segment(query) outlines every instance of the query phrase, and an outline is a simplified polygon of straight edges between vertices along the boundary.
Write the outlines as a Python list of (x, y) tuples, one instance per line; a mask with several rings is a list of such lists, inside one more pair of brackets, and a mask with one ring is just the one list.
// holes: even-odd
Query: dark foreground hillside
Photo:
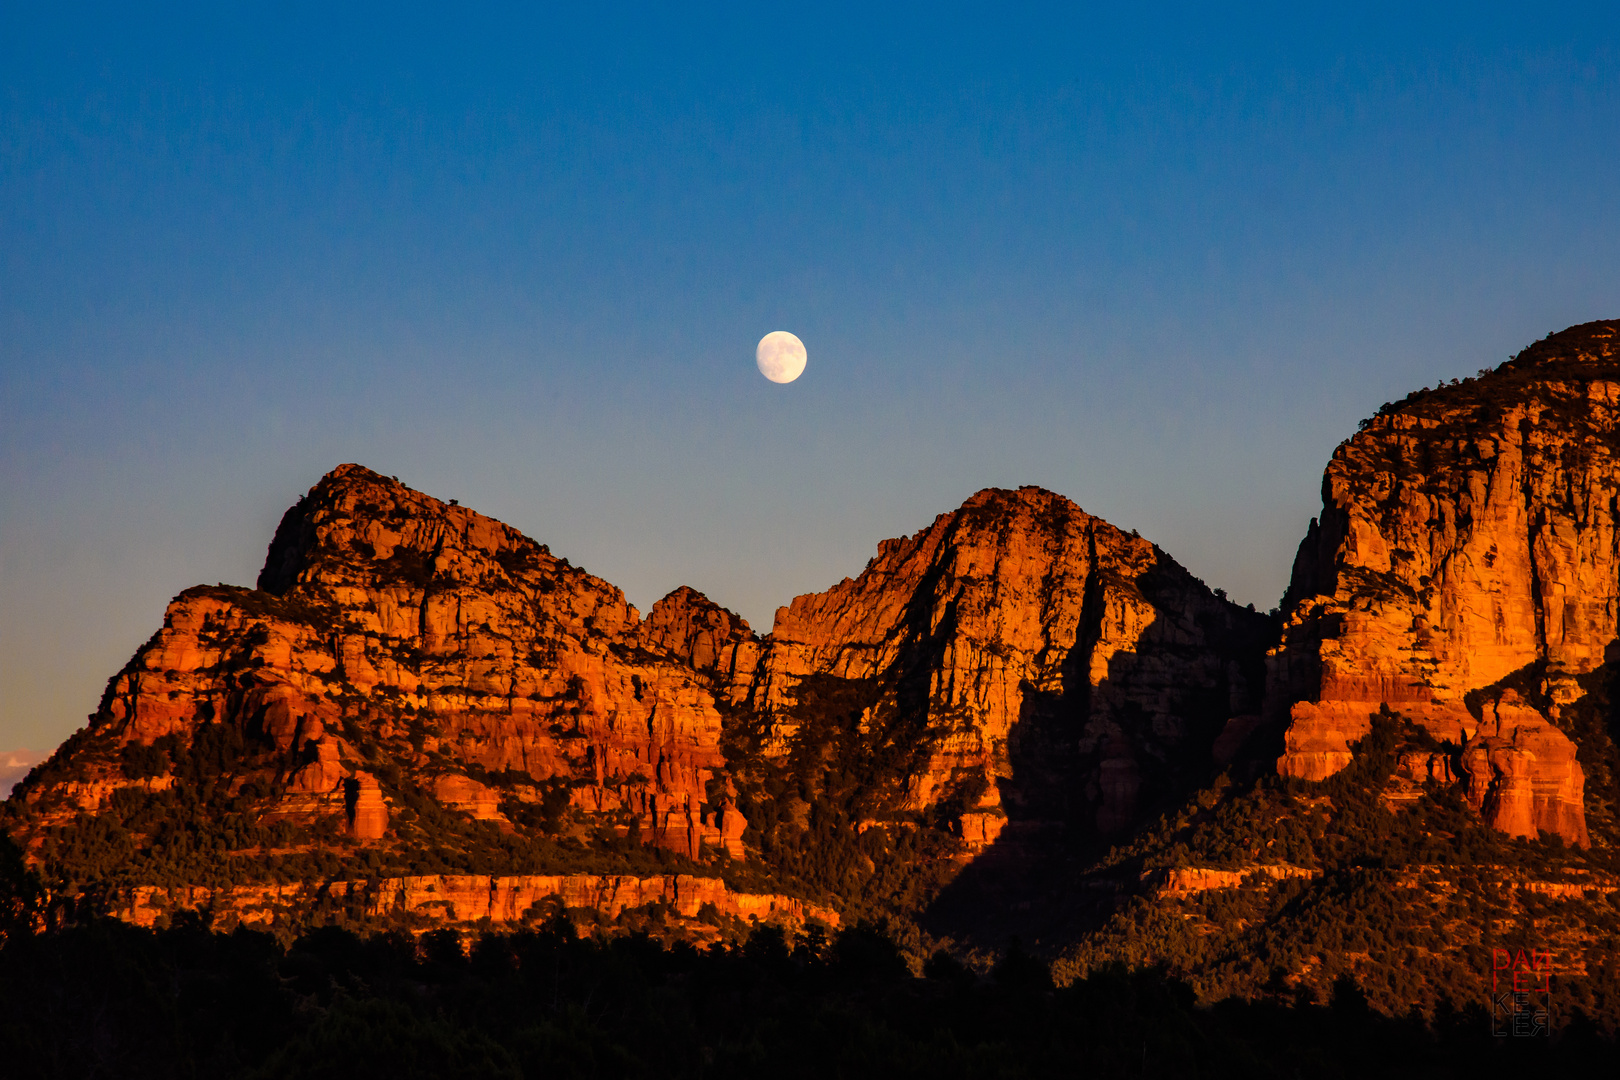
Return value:
[[(1533, 840), (1506, 836), (1483, 823), (1450, 786), (1402, 781), (1397, 764), (1426, 741), (1424, 731), (1397, 713), (1387, 712), (1371, 719), (1372, 732), (1356, 743), (1354, 764), (1323, 782), (1264, 776), (1242, 784), (1226, 776), (1091, 866), (1051, 909), (1052, 939), (1077, 938), (1054, 964), (1061, 982), (1107, 964), (1157, 965), (1193, 986), (1202, 1001), (1269, 991), (1324, 1001), (1338, 978), (1353, 978), (1378, 1010), (1395, 1016), (1414, 1009), (1433, 1017), (1450, 1002), (1485, 1001), (1497, 951), (1547, 953), (1564, 1013), (1578, 1007), (1611, 1034), (1620, 1026), (1620, 860), (1608, 841), (1577, 850), (1550, 833)], [(1133, 881), (1147, 892), (1125, 898), (1102, 886)], [(1089, 895), (1105, 901), (1076, 904), (1073, 898)]]
[(1108, 968), (1056, 990), (1044, 964), (1015, 949), (983, 977), (941, 956), (915, 978), (888, 937), (865, 924), (828, 939), (811, 931), (790, 942), (779, 929), (760, 928), (737, 947), (664, 946), (644, 935), (583, 939), (565, 918), (535, 930), (481, 936), (467, 954), (451, 931), (363, 938), (335, 926), (312, 931), (284, 950), (271, 935), (242, 928), (223, 935), (188, 917), (160, 932), (94, 919), (47, 934), (14, 936), (0, 952), (0, 1038), (7, 1075), (35, 1077), (499, 1077), (928, 1077), (1366, 1077), (1475, 1078), (1527, 1070), (1540, 1075), (1603, 1075), (1617, 1051), (1578, 1016), (1554, 1037), (1495, 1038), (1481, 1005), (1442, 1009), (1434, 1021), (1379, 1015), (1347, 979), (1323, 1006), (1270, 998), (1197, 1006), (1191, 989), (1156, 969)]

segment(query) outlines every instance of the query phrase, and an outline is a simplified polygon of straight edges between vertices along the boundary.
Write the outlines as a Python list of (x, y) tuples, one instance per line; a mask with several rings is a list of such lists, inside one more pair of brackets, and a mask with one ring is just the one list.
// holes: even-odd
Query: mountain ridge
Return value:
[[(1558, 932), (1588, 980), (1616, 961), (1589, 929), (1611, 923), (1617, 832), (1612, 650), (1620, 617), (1620, 390), (1615, 323), (1590, 323), (1550, 337), (1500, 369), (1388, 405), (1336, 450), (1280, 611), (1267, 615), (1228, 602), (1151, 543), (1042, 488), (984, 489), (911, 535), (883, 541), (860, 574), (781, 607), (767, 635), (691, 588), (677, 588), (641, 616), (617, 589), (506, 525), (351, 463), (334, 469), (282, 516), (255, 589), (199, 585), (175, 597), (160, 629), (111, 680), (93, 721), (20, 784), (2, 812), (55, 894), (123, 912), (207, 902), (233, 920), (286, 929), (325, 919), (467, 926), (462, 907), (406, 881), (705, 881), (718, 900), (702, 920), (649, 885), (611, 917), (703, 939), (746, 932), (736, 918), (886, 920), (917, 948), (994, 946), (1017, 933), (1072, 974), (1117, 961), (1170, 963), (1204, 993), (1250, 992), (1264, 980), (1320, 989), (1342, 974), (1369, 979), (1380, 1008), (1413, 994), (1431, 1007), (1460, 982), (1498, 917), (1524, 921), (1553, 901), (1574, 921)], [(1318, 931), (1382, 890), (1453, 929), (1404, 960), (1371, 958)], [(519, 925), (571, 907), (562, 900), (517, 911)], [(1242, 951), (1265, 959), (1265, 972), (1231, 959)], [(331, 898), (387, 895), (384, 906)]]

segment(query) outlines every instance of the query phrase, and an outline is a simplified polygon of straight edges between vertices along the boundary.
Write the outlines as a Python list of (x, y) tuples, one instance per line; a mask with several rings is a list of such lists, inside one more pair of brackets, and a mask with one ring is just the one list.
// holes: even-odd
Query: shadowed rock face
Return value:
[(771, 716), (776, 752), (787, 752), (799, 734), (795, 690), (809, 677), (830, 677), (872, 687), (862, 725), (882, 723), (884, 715), (905, 717), (917, 751), (902, 805), (914, 810), (952, 801), (961, 805), (960, 828), (970, 847), (991, 843), (1006, 823), (1069, 823), (1111, 834), (1132, 822), (1144, 805), (1211, 761), (1211, 745), (1230, 717), (1258, 711), (1263, 678), (1260, 657), (1273, 629), (1269, 620), (1219, 598), (1151, 543), (1086, 514), (1066, 499), (1036, 488), (983, 491), (912, 537), (885, 541), (862, 574), (823, 593), (801, 596), (779, 611), (753, 689), (753, 706)]
[[(1336, 451), (1323, 480), (1323, 511), (1300, 546), (1285, 606), (1284, 641), (1271, 657), (1267, 713), (1288, 724), (1281, 773), (1319, 780), (1349, 763), (1348, 744), (1368, 731), (1368, 715), (1387, 703), (1457, 745), (1472, 801), (1498, 829), (1528, 837), (1543, 829), (1584, 845), (1583, 775), (1572, 740), (1558, 727), (1560, 713), (1585, 693), (1578, 679), (1602, 665), (1617, 635), (1620, 562), (1615, 506), (1620, 494), (1620, 323), (1599, 321), (1552, 335), (1488, 375), (1416, 394), (1380, 412)], [(1526, 684), (1522, 698), (1509, 684)]]

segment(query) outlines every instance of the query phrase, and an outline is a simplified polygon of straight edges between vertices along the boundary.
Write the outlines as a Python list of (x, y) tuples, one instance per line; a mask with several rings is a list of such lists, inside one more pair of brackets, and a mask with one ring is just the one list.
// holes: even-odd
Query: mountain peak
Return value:
[(992, 842), (1006, 821), (1072, 826), (1086, 833), (1113, 834), (1209, 763), (1212, 745), (1232, 715), (1258, 710), (1263, 680), (1261, 656), (1273, 630), (1270, 620), (1224, 601), (1148, 542), (1085, 513), (1069, 499), (1037, 487), (985, 489), (911, 537), (883, 541), (863, 572), (821, 593), (800, 596), (778, 613), (755, 692), (754, 704), (777, 719), (779, 743), (789, 746), (807, 723), (805, 687), (833, 679), (870, 688), (860, 724), (887, 710), (912, 726), (899, 739), (921, 756), (897, 806), (923, 809), (972, 789), (961, 828), (980, 845)]
[[(376, 580), (424, 586), (436, 576), (444, 580), (477, 580), (485, 575), (510, 576), (528, 572), (550, 573), (568, 564), (517, 530), (453, 501), (445, 502), (359, 465), (339, 465), (283, 514), (259, 577), (258, 589), (281, 596), (297, 586), (320, 582), (330, 585), (366, 586)], [(623, 596), (605, 581), (591, 580), (604, 589)]]

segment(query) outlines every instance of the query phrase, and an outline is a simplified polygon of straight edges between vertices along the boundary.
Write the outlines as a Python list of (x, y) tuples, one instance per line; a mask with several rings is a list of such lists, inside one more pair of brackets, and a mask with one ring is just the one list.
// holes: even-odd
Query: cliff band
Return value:
[(1501, 831), (1531, 838), (1541, 830), (1586, 845), (1582, 771), (1574, 741), (1559, 727), (1561, 711), (1589, 692), (1588, 676), (1606, 662), (1616, 641), (1620, 566), (1615, 504), (1620, 495), (1620, 358), (1616, 354), (1617, 323), (1576, 326), (1536, 344), (1496, 370), (1419, 393), (1386, 408), (1337, 449), (1323, 479), (1323, 510), (1299, 548), (1285, 605), (1283, 640), (1271, 655), (1268, 710), (1286, 724), (1286, 749), (1277, 767), (1285, 775), (1320, 780), (1350, 761), (1349, 744), (1367, 732), (1369, 715), (1384, 705), (1399, 711), (1451, 746), (1451, 762), (1435, 759), (1435, 779), (1465, 776), (1469, 800)]

